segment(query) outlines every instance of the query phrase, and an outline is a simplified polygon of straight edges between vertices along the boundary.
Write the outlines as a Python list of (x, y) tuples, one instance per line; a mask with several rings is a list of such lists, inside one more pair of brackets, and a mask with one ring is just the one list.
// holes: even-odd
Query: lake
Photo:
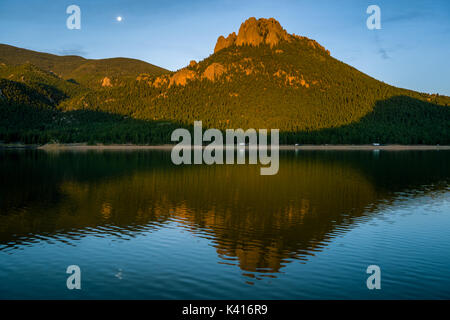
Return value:
[[(0, 299), (361, 299), (450, 299), (450, 151), (281, 151), (278, 175), (261, 177), (258, 165), (172, 165), (169, 151), (81, 151), (0, 150)], [(381, 290), (369, 290), (366, 285), (368, 265), (378, 265), (381, 270)], [(81, 268), (81, 290), (68, 290), (66, 268), (75, 264)]]

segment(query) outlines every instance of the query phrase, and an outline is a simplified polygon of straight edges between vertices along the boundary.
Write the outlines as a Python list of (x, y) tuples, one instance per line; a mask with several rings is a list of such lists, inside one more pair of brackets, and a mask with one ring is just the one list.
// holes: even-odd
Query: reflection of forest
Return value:
[(62, 238), (66, 241), (93, 232), (129, 238), (137, 233), (148, 232), (170, 222), (176, 222), (199, 236), (210, 238), (224, 263), (238, 263), (241, 269), (252, 272), (278, 272), (288, 258), (304, 259), (307, 255), (322, 248), (335, 235), (346, 230), (357, 218), (371, 214), (379, 202), (390, 203), (398, 191), (409, 190), (424, 192), (445, 189), (450, 177), (449, 152), (402, 152), (398, 153), (346, 152), (316, 152), (286, 153), (281, 156), (279, 173), (274, 176), (259, 176), (259, 166), (226, 165), (177, 167), (170, 164), (170, 153), (158, 152), (105, 153), (66, 153), (56, 154), (34, 151), (25, 153), (0, 152), (0, 211), (0, 247), (12, 247), (36, 237)]

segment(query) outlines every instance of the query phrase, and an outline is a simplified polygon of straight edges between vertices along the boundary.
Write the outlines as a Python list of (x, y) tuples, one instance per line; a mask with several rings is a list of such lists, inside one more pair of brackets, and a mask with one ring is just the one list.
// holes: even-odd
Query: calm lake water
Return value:
[[(379, 152), (365, 151), (288, 151), (280, 153), (280, 169), (276, 176), (260, 176), (259, 165), (176, 166), (171, 163), (169, 151), (100, 152), (0, 151), (0, 298), (123, 299), (368, 299), (376, 298), (450, 299), (450, 151)], [(68, 290), (66, 269), (70, 264), (81, 267), (81, 290)], [(373, 264), (381, 267), (381, 290), (368, 290), (366, 268)]]

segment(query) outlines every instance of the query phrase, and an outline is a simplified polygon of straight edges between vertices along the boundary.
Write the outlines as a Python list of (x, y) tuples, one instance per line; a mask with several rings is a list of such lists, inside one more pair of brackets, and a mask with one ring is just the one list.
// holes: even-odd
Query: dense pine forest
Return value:
[(0, 140), (5, 143), (16, 142), (35, 144), (58, 142), (161, 144), (170, 143), (170, 134), (176, 127), (190, 128), (195, 120), (202, 120), (204, 128), (280, 129), (280, 144), (364, 144), (368, 143), (431, 144), (450, 144), (450, 97), (425, 94), (391, 86), (365, 75), (352, 67), (335, 59), (318, 43), (304, 37), (279, 33), (281, 38), (275, 43), (264, 42), (268, 37), (264, 35), (262, 43), (239, 43), (239, 37), (220, 40), (227, 45), (217, 47), (214, 54), (197, 63), (193, 61), (187, 67), (173, 73), (144, 62), (125, 58), (98, 60), (90, 60), (73, 56), (61, 57), (0, 45)]

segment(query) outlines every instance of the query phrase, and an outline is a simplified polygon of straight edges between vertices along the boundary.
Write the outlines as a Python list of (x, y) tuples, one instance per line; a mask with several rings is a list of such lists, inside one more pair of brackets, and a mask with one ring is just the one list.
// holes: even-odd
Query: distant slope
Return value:
[(161, 75), (170, 71), (139, 60), (126, 58), (118, 58), (94, 60), (95, 59), (87, 59), (77, 56), (61, 56), (24, 49), (4, 44), (0, 44), (0, 62), (8, 66), (15, 66), (28, 63), (36, 66), (45, 71), (50, 71), (65, 79), (73, 79), (78, 82), (90, 85), (94, 84), (98, 84), (101, 79), (105, 77), (113, 78), (124, 77), (134, 77), (141, 73), (145, 73), (153, 75)]
[(170, 72), (164, 69), (139, 60), (127, 58), (108, 58), (110, 59), (87, 60), (69, 73), (66, 76), (76, 80), (89, 78), (92, 74), (114, 78), (127, 77), (127, 76), (134, 77), (142, 73), (145, 73), (156, 76)]
[(3, 63), (7, 65), (19, 65), (27, 63), (30, 63), (46, 71), (52, 71), (64, 77), (81, 65), (87, 61), (87, 59), (77, 56), (61, 56), (24, 49), (4, 44), (0, 44), (0, 63)]

